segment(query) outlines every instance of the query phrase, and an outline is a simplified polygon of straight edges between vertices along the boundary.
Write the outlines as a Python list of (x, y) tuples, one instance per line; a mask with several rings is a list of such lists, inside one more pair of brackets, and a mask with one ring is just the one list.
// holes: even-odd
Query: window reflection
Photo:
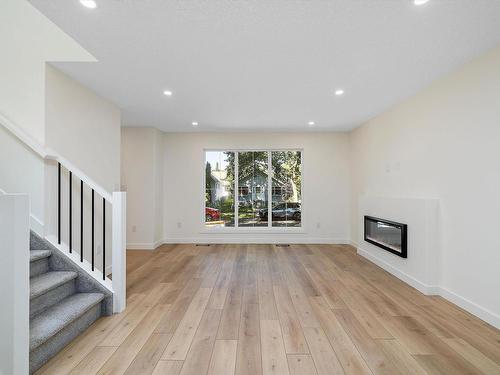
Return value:
[(301, 227), (301, 187), (302, 183), (301, 176), (301, 151), (277, 151), (272, 153), (272, 169), (273, 173), (272, 184), (272, 227)]
[(301, 227), (302, 196), (301, 151), (206, 151), (205, 156), (205, 227)]
[(234, 227), (235, 222), (234, 219), (234, 152), (212, 151), (207, 151), (205, 155), (205, 223), (206, 227)]
[(248, 152), (238, 152), (238, 226), (243, 227), (263, 227), (268, 226), (267, 222), (268, 210), (268, 152), (260, 151), (252, 151)]

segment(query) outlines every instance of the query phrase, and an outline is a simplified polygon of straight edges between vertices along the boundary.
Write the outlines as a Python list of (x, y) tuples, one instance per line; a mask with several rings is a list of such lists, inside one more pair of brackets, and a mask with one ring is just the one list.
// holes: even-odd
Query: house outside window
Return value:
[(295, 150), (263, 151), (205, 151), (205, 228), (221, 228), (225, 227), (240, 228), (302, 227), (302, 152)]

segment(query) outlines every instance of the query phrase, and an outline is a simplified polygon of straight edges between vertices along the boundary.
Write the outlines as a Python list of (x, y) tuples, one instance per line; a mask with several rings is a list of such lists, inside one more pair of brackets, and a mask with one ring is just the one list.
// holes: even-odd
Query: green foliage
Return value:
[(206, 203), (212, 201), (212, 195), (213, 193), (211, 189), (211, 185), (210, 183), (212, 179), (211, 174), (211, 167), (210, 163), (207, 162), (206, 164), (206, 168), (205, 185), (206, 183), (205, 201)]
[(222, 213), (225, 213), (234, 212), (234, 201), (231, 197), (220, 202), (220, 209)]
[(296, 186), (301, 186), (301, 152), (289, 151), (278, 151), (272, 153), (272, 163), (274, 174), (274, 178), (282, 182), (292, 180)]
[[(238, 155), (238, 174), (240, 178), (253, 174), (257, 170), (265, 172), (267, 171), (268, 152), (264, 151), (257, 151), (255, 152), (239, 152)], [(227, 164), (226, 168), (227, 176), (227, 180), (230, 182), (231, 186), (234, 186), (235, 173), (235, 152), (225, 152), (226, 160)]]
[[(286, 196), (285, 200), (301, 187), (301, 152), (295, 151), (274, 151), (271, 153), (272, 167), (274, 174), (274, 179), (278, 181), (285, 187), (284, 192)], [(257, 170), (267, 172), (268, 151), (258, 151), (254, 152), (239, 152), (238, 159), (239, 168), (238, 172), (240, 179), (252, 174)], [(235, 170), (235, 152), (225, 152), (227, 164), (226, 168), (227, 178), (230, 184), (232, 190), (234, 186)]]

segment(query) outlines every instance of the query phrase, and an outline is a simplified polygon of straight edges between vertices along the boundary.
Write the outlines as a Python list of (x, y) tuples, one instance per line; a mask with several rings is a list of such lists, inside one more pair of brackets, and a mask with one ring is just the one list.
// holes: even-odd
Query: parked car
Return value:
[[(288, 203), (280, 203), (273, 207), (272, 212), (272, 218), (275, 219), (296, 220), (297, 221), (301, 219), (301, 207), (300, 203), (294, 202)], [(259, 210), (259, 216), (261, 220), (267, 220), (268, 216), (268, 212), (267, 209)]]
[(220, 215), (220, 211), (217, 209), (206, 207), (205, 210), (205, 214), (206, 222), (215, 221), (219, 221), (221, 216)]

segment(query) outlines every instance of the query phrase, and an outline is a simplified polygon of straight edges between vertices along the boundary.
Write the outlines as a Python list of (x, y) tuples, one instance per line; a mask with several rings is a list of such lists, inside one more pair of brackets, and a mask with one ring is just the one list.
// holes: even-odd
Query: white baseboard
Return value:
[(158, 247), (165, 243), (164, 240), (160, 240), (153, 243), (128, 243), (126, 247), (128, 251), (129, 250), (154, 250)]
[(500, 315), (490, 311), (467, 299), (443, 287), (440, 287), (439, 295), (449, 301), (453, 303), (472, 314), (478, 317), (484, 321), (490, 324), (500, 330)]
[(31, 230), (32, 230), (38, 235), (43, 238), (44, 236), (44, 224), (42, 221), (32, 214), (30, 214), (30, 224)]
[(265, 237), (241, 238), (213, 237), (179, 237), (164, 239), (161, 244), (187, 244), (191, 243), (196, 244), (202, 243), (211, 244), (278, 244), (282, 243), (293, 244), (350, 244), (350, 241), (345, 239), (327, 238), (320, 237), (316, 238), (291, 238), (285, 239), (282, 237), (269, 237)]
[(357, 249), (357, 253), (361, 256), (369, 260), (385, 270), (408, 284), (418, 290), (422, 293), (426, 295), (439, 295), (439, 288), (440, 287), (426, 284), (403, 272), (365, 250), (358, 246)]
[(330, 238), (315, 238), (293, 239), (289, 239), (266, 237), (243, 238), (211, 237), (207, 238), (205, 237), (201, 238), (197, 237), (178, 237), (174, 238), (170, 238), (155, 242), (156, 243), (131, 243), (127, 244), (127, 250), (153, 250), (164, 244), (201, 244), (199, 243), (208, 244), (277, 244), (281, 243), (300, 244), (350, 244), (350, 240)]
[(496, 314), (481, 306), (449, 290), (442, 286), (436, 285), (427, 285), (399, 270), (377, 257), (357, 246), (357, 253), (390, 273), (426, 295), (438, 295), (449, 301), (497, 328), (500, 329), (500, 315)]

